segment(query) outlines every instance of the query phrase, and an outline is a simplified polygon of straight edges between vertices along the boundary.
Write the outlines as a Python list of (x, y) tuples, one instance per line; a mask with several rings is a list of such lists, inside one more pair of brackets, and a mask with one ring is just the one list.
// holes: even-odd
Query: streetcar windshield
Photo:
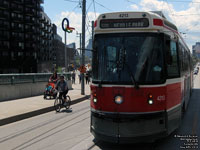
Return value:
[(164, 81), (164, 73), (163, 50), (163, 38), (162, 34), (150, 33), (121, 33), (119, 34), (100, 34), (95, 36), (94, 44), (93, 63), (93, 82), (98, 82), (98, 81), (106, 83), (127, 84), (132, 84), (130, 73), (134, 76), (135, 81), (140, 84), (145, 84), (160, 83)]

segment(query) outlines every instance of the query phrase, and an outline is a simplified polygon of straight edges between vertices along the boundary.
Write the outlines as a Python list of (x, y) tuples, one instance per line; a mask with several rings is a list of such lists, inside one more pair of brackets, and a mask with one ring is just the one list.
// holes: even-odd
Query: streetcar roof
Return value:
[[(125, 12), (114, 12), (101, 14), (98, 18), (95, 25), (95, 29), (98, 33), (99, 30), (101, 33), (102, 29), (102, 27), (100, 27), (101, 21), (104, 20), (106, 20), (105, 21), (110, 19), (116, 20), (114, 19), (122, 20), (138, 18), (143, 19), (148, 19), (150, 25), (142, 27), (141, 25), (139, 28), (135, 27), (134, 26), (134, 30), (141, 30), (139, 29), (146, 30), (158, 30), (162, 32), (164, 30), (172, 30), (172, 32), (177, 32), (178, 34), (178, 30), (177, 28), (174, 24), (167, 20), (163, 13), (160, 11), (149, 11), (151, 12), (137, 11), (133, 12), (131, 11), (127, 11)], [(110, 27), (106, 28), (108, 29), (103, 28), (104, 32), (105, 30), (110, 31), (114, 29)], [(132, 30), (133, 28), (123, 28), (123, 30), (129, 31), (127, 30)], [(122, 27), (121, 29), (115, 28), (114, 31), (118, 31), (122, 30)], [(128, 22), (131, 23), (136, 23), (134, 22)], [(165, 29), (162, 28), (165, 27)], [(139, 22), (142, 23), (144, 22)]]
[[(133, 11), (127, 11), (123, 12), (116, 12), (104, 13), (100, 15), (99, 16), (95, 22), (94, 28), (95, 34), (108, 33), (113, 33), (132, 32), (162, 32), (167, 34), (171, 36), (171, 38), (175, 38), (178, 36), (187, 48), (189, 51), (189, 49), (184, 41), (182, 37), (178, 31), (177, 26), (172, 23), (168, 20), (166, 18), (162, 12), (163, 11)], [(148, 26), (136, 26), (124, 27), (120, 27), (120, 23), (123, 24), (123, 21), (131, 20), (132, 19), (146, 19), (144, 18), (148, 19)], [(102, 21), (108, 22), (108, 24), (104, 24), (103, 23), (104, 27), (100, 26), (102, 25)], [(113, 27), (113, 21), (114, 22), (116, 22), (116, 24), (117, 27)], [(138, 23), (139, 25), (139, 22), (132, 22), (130, 21), (130, 23), (136, 24)], [(142, 23), (145, 24), (144, 22), (141, 21), (140, 24), (141, 25)], [(109, 26), (109, 22), (112, 25), (112, 26)], [(120, 22), (117, 22), (115, 21), (117, 20)]]

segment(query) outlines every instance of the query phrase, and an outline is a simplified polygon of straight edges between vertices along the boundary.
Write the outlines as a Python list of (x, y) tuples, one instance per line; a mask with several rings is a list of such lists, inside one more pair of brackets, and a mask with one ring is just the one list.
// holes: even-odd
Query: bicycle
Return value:
[(64, 97), (62, 96), (61, 100), (59, 97), (60, 91), (58, 91), (57, 94), (57, 96), (54, 103), (54, 107), (56, 112), (60, 112), (61, 108), (65, 107), (66, 109), (66, 110), (70, 108), (71, 103), (71, 99), (69, 95), (66, 95), (66, 102), (64, 102)]

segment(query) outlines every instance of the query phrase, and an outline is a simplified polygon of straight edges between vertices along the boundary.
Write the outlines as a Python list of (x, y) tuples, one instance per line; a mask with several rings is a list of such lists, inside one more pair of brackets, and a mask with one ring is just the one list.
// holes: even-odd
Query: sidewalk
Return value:
[[(49, 112), (54, 110), (54, 100), (56, 99), (43, 99), (43, 95), (39, 96), (31, 97), (27, 98), (19, 99), (8, 101), (0, 102), (0, 126), (10, 123), (18, 121), (24, 119), (28, 118), (45, 113)], [(85, 95), (81, 95), (81, 84), (78, 84), (78, 81), (77, 83), (72, 85), (73, 90), (69, 90), (68, 94), (71, 98), (72, 102), (71, 105), (75, 104), (84, 100), (88, 99), (90, 95), (90, 90), (89, 85), (85, 85)]]

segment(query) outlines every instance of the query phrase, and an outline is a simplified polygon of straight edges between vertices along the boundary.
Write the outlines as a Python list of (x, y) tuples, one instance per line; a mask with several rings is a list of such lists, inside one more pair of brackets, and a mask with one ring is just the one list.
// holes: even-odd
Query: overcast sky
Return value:
[[(87, 15), (86, 22), (87, 20), (86, 29), (87, 34), (86, 37), (86, 46), (88, 41), (88, 40), (91, 35), (91, 22), (97, 18), (99, 14), (108, 12), (127, 11), (162, 11), (167, 18), (169, 20), (177, 26), (179, 31), (180, 32), (184, 33), (183, 36), (184, 39), (189, 48), (192, 49), (192, 45), (195, 45), (196, 42), (200, 42), (200, 0), (86, 0), (86, 7)], [(81, 4), (82, 0), (45, 0), (43, 5), (45, 13), (48, 15), (52, 22), (58, 26), (58, 34), (62, 37), (64, 42), (64, 33), (61, 28), (61, 23), (63, 18), (68, 18), (70, 23), (70, 27), (74, 27), (75, 31), (67, 35), (67, 44), (74, 42), (77, 44), (77, 49), (79, 46), (79, 37), (77, 37), (76, 32), (81, 33), (82, 29), (81, 30), (82, 20), (82, 15)]]

